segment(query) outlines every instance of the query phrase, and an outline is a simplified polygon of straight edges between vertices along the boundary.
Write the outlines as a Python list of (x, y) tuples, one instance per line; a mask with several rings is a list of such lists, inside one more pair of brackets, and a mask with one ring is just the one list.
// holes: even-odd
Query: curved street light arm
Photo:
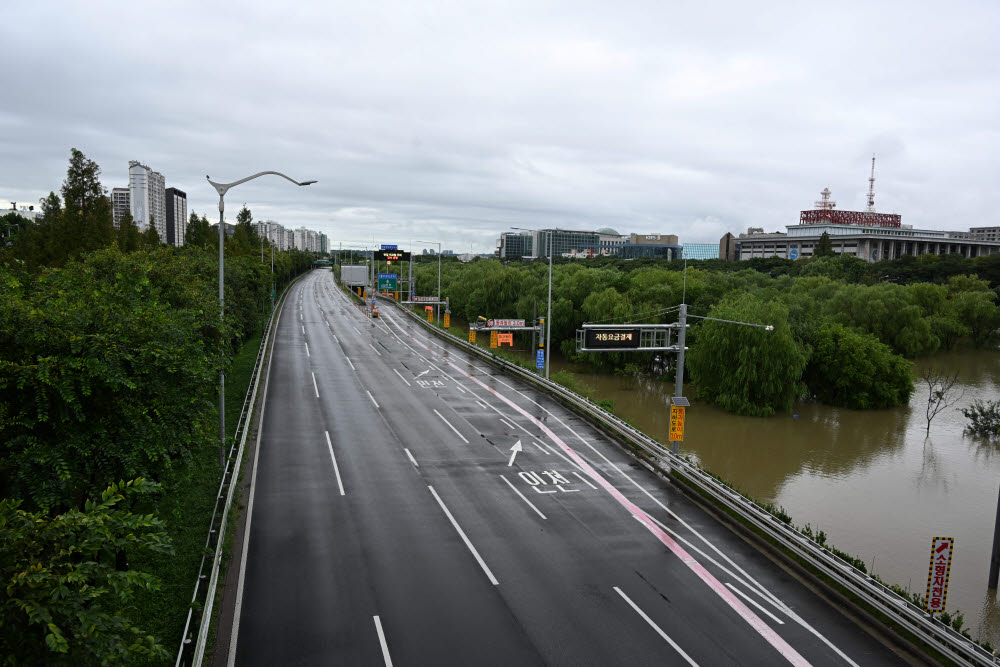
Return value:
[(210, 177), (206, 175), (206, 179), (216, 190), (219, 194), (221, 199), (229, 189), (240, 184), (264, 175), (274, 175), (279, 176), (299, 186), (309, 185), (318, 182), (314, 180), (299, 182), (282, 173), (275, 171), (264, 171), (230, 183), (218, 183), (211, 181)]

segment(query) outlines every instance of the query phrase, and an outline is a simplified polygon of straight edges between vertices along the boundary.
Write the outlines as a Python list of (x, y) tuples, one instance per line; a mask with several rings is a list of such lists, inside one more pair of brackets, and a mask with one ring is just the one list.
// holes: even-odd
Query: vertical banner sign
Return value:
[(494, 348), (498, 347), (498, 339), (497, 341), (498, 332), (494, 330), (490, 332), (490, 348)]
[(670, 422), (669, 437), (669, 441), (683, 441), (685, 413), (686, 408), (681, 406), (671, 405)]
[(544, 369), (544, 350), (538, 350), (536, 354), (536, 369)]
[(444, 317), (444, 326), (446, 329), (450, 327), (450, 314), (445, 312)]
[(476, 331), (470, 329), (469, 334), (469, 342), (471, 343), (475, 343), (476, 341)]
[(947, 590), (954, 545), (954, 537), (934, 537), (932, 541), (932, 548), (925, 603), (925, 608), (929, 613), (945, 611)]

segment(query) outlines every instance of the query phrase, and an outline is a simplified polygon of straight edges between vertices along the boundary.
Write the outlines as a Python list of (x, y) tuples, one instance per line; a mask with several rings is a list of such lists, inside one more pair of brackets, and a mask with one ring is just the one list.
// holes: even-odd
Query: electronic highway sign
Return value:
[(373, 253), (376, 261), (406, 261), (410, 260), (411, 254), (410, 252), (395, 250), (378, 250)]
[(640, 347), (640, 328), (586, 328), (585, 347), (589, 349), (614, 348), (614, 349), (629, 348), (636, 349)]

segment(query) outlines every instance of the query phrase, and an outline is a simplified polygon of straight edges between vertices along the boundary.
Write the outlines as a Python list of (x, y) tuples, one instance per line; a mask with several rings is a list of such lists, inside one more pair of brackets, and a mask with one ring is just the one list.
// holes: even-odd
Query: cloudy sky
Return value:
[(492, 251), (499, 233), (512, 227), (611, 228), (622, 232), (678, 234), (682, 243), (711, 242), (753, 226), (782, 231), (829, 186), (840, 208), (863, 210), (872, 154), (877, 153), (876, 207), (918, 228), (955, 229), (1000, 224), (995, 203), (1000, 175), (1000, 1), (873, 2), (521, 1), (221, 3), (62, 2), (13, 0), (5, 4), (0, 49), (0, 201), (34, 202), (62, 183), (71, 146), (101, 164), (105, 187), (125, 186), (129, 159), (142, 160), (188, 194), (189, 209), (217, 220), (217, 198), (204, 176), (228, 182), (265, 169), (320, 182), (303, 189), (269, 176), (240, 186), (227, 194), (227, 220), (246, 202), (256, 217), (319, 230), (344, 247), (431, 239), (457, 251)]

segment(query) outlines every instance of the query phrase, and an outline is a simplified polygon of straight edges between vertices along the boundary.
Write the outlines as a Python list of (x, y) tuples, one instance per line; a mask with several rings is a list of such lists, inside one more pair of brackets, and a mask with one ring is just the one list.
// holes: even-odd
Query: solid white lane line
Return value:
[(352, 371), (356, 371), (355, 367), (354, 367), (352, 362), (351, 362), (350, 358), (345, 355), (345, 358), (352, 369)]
[(681, 649), (681, 647), (668, 636), (652, 619), (629, 598), (619, 587), (615, 586), (614, 589), (645, 621), (672, 647), (693, 667), (698, 667), (697, 663)]
[(315, 392), (317, 398), (319, 398), (319, 394), (318, 387), (316, 380), (315, 375), (312, 371), (311, 374)]
[(309, 350), (308, 344), (306, 341), (305, 345), (305, 349), (307, 356), (307, 357), (311, 356)]
[(500, 421), (505, 424), (508, 428), (512, 429), (516, 429), (517, 428), (513, 424), (506, 420), (500, 417)]
[(407, 448), (403, 448), (412, 463), (415, 467), (419, 467), (419, 465), (411, 453)]
[(388, 649), (386, 640), (379, 616), (375, 614), (374, 620), (384, 660), (386, 667), (392, 667), (392, 661)]
[(369, 346), (380, 356), (382, 356), (380, 352), (371, 344), (369, 342)]
[(413, 386), (394, 368), (393, 370), (407, 386)]
[(427, 486), (448, 518), (466, 545), (488, 577), (493, 585), (498, 585), (498, 581), (494, 576), (466, 535), (433, 487)]
[(375, 406), (377, 408), (379, 408), (379, 405), (375, 400), (371, 393), (371, 392), (366, 390), (367, 395)]
[(543, 519), (546, 519), (546, 516), (517, 489), (504, 475), (500, 475), (500, 478), (526, 503)]
[(726, 581), (726, 586), (734, 592), (741, 596), (746, 601), (753, 606), (779, 624), (784, 624), (784, 622), (772, 614), (766, 609), (752, 599), (741, 590), (730, 583)]
[[(232, 629), (228, 659), (228, 667), (234, 667), (236, 655), (240, 623), (248, 553), (255, 496), (258, 461), (261, 439), (263, 431), (263, 421), (266, 408), (272, 357), (268, 357), (267, 372), (265, 376), (258, 428), (252, 463), (252, 470), (249, 495), (241, 554), (237, 585)], [(279, 311), (275, 325), (276, 329), (280, 322), (283, 309)]]
[(339, 344), (339, 340), (337, 336), (334, 333), (333, 337), (334, 341)]
[(532, 441), (532, 445), (533, 444), (546, 455), (547, 455), (551, 456), (551, 452), (547, 450), (547, 449), (543, 447), (536, 441)]
[(592, 489), (596, 490), (597, 487), (595, 486), (583, 476), (578, 473), (579, 472), (573, 471), (573, 474), (576, 476), (588, 486)]
[(333, 449), (331, 439), (328, 431), (325, 431), (326, 440), (334, 469), (339, 489), (340, 495), (342, 496), (346, 495)]
[(467, 444), (469, 444), (469, 442), (454, 426), (435, 409), (433, 411)]

